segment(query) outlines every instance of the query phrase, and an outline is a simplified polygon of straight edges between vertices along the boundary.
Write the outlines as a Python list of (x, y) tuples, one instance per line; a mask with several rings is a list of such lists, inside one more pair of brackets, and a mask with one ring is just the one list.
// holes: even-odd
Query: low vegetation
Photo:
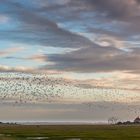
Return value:
[(35, 140), (39, 139), (46, 140), (50, 139), (51, 140), (140, 140), (140, 126), (138, 125), (133, 125), (128, 126), (124, 125), (68, 125), (70, 126), (64, 125), (59, 125), (55, 126), (55, 125), (46, 126), (32, 125), (29, 126), (25, 125), (0, 125), (0, 140)]

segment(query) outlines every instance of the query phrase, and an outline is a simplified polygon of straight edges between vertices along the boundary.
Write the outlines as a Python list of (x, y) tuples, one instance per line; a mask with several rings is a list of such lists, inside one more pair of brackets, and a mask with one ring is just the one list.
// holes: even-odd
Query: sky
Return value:
[(0, 102), (0, 115), (0, 120), (5, 121), (107, 121), (108, 118), (113, 116), (122, 120), (133, 119), (140, 114), (140, 86), (140, 67), (139, 63), (140, 59), (139, 52), (140, 54), (140, 1), (138, 0), (89, 0), (4, 0), (0, 0)]

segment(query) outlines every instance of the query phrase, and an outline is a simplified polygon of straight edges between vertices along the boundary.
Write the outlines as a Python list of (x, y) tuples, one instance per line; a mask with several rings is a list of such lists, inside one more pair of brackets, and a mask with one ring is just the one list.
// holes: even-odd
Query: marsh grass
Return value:
[(0, 127), (0, 131), (1, 137), (0, 135), (0, 140), (29, 140), (27, 139), (32, 138), (35, 140), (39, 139), (46, 140), (50, 139), (51, 140), (140, 140), (140, 126), (136, 125), (130, 126), (108, 125), (68, 125), (70, 126), (64, 125), (53, 125), (45, 126), (47, 125), (42, 126), (36, 125), (1, 125)]

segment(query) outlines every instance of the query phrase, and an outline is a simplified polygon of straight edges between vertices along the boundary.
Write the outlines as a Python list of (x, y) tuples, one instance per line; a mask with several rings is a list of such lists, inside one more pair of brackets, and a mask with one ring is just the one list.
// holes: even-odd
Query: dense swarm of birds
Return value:
[(31, 75), (33, 76), (27, 75), (29, 76), (22, 74), (22, 75), (17, 73), (15, 74), (10, 74), (9, 72), (7, 77), (0, 76), (0, 96), (1, 100), (6, 100), (11, 99), (15, 100), (16, 103), (25, 103), (28, 101), (32, 102), (33, 101), (48, 101), (55, 98), (60, 98), (60, 95), (62, 98), (63, 93), (61, 89), (58, 85), (62, 84), (61, 79), (49, 78), (48, 77), (44, 75), (43, 77), (40, 75)]
[[(116, 108), (118, 109), (123, 106), (117, 106), (117, 102), (126, 101), (132, 102), (136, 100), (140, 100), (140, 95), (138, 94), (134, 96), (131, 92), (133, 92), (126, 89), (119, 89), (111, 88), (111, 89), (95, 85), (96, 86), (91, 86), (86, 84), (80, 83), (74, 81), (68, 80), (61, 78), (56, 78), (43, 74), (35, 74), (13, 73), (1, 73), (0, 76), (0, 99), (3, 103), (4, 102), (11, 100), (15, 104), (21, 104), (29, 102), (35, 102), (33, 103), (40, 102), (50, 102), (48, 103), (58, 100), (65, 100), (70, 99), (73, 101), (80, 102), (82, 103), (90, 109), (99, 108), (105, 109), (110, 108), (114, 110), (113, 106), (104, 104), (103, 103), (109, 102), (113, 103)], [(139, 113), (139, 106), (135, 107), (137, 109), (131, 108), (128, 104), (127, 109), (129, 111), (134, 111), (136, 115), (137, 114)], [(102, 104), (99, 103), (102, 102)]]

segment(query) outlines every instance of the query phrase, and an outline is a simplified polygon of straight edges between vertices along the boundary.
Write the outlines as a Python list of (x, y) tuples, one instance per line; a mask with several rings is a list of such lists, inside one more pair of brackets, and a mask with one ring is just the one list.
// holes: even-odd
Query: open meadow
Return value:
[(1, 125), (0, 128), (0, 140), (46, 140), (50, 139), (51, 140), (140, 140), (140, 126), (126, 126), (108, 125), (68, 125), (70, 126), (64, 125), (48, 125), (50, 126), (44, 125)]

